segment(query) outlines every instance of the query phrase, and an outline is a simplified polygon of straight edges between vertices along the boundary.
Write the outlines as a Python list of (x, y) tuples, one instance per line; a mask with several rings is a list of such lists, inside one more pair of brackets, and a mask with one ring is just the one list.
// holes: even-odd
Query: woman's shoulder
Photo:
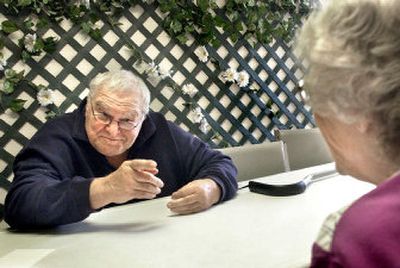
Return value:
[(394, 222), (400, 223), (400, 173), (379, 185), (373, 190), (355, 201), (343, 215), (340, 224), (352, 225), (353, 226), (357, 223), (362, 227), (366, 228), (371, 227), (371, 229), (375, 225), (391, 224)]
[[(362, 244), (372, 248), (376, 245), (380, 245), (383, 243), (389, 243), (392, 239), (395, 249), (400, 251), (400, 241), (398, 238), (400, 234), (400, 175), (393, 177), (380, 185), (370, 192), (366, 194), (356, 201), (345, 211), (340, 219), (337, 223), (333, 242), (341, 247), (353, 245), (354, 246)], [(400, 254), (399, 259), (400, 262)]]

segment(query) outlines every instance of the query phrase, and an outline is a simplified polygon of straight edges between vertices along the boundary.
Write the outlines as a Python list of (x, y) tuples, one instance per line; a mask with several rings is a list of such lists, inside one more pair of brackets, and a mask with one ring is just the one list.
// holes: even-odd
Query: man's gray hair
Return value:
[(89, 84), (89, 98), (91, 98), (95, 95), (98, 90), (102, 90), (104, 92), (120, 91), (137, 92), (141, 94), (142, 100), (142, 105), (143, 113), (146, 114), (149, 112), (150, 100), (150, 92), (148, 88), (142, 79), (130, 71), (124, 70), (118, 70), (114, 71), (110, 71), (98, 74)]
[(374, 123), (378, 130), (376, 134), (386, 153), (392, 152), (389, 148), (397, 149), (400, 143), (400, 0), (333, 0), (320, 10), (313, 12), (305, 23), (298, 37), (296, 49), (300, 56), (304, 58), (308, 70), (304, 78), (304, 90), (308, 93), (313, 110), (322, 116), (334, 116), (345, 122), (350, 123), (362, 118), (370, 119)]

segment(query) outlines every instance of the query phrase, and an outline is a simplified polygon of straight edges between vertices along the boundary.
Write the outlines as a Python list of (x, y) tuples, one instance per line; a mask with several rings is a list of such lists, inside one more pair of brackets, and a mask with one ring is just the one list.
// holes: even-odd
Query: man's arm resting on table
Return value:
[(221, 190), (219, 185), (213, 180), (209, 178), (205, 178), (203, 179), (198, 179), (191, 182), (184, 186), (180, 189), (172, 194), (172, 199), (167, 205), (170, 210), (176, 213), (183, 214), (188, 214), (202, 211), (207, 209), (213, 205), (219, 202), (221, 195)]

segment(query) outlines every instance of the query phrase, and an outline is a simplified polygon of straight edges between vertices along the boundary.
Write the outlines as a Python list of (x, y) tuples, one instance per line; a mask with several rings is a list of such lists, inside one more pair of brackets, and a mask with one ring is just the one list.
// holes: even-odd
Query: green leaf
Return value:
[(41, 17), (41, 19), (40, 17), (36, 25), (37, 28), (40, 29), (48, 27), (49, 22), (48, 21), (46, 18)]
[(26, 62), (29, 58), (30, 60), (31, 56), (27, 51), (23, 50), (21, 53), (21, 57), (24, 62)]
[(255, 31), (256, 31), (256, 25), (253, 23), (252, 23), (248, 25), (248, 29), (247, 30), (252, 32)]
[(193, 106), (193, 102), (185, 102), (181, 104), (184, 106), (187, 107), (192, 107)]
[(3, 87), (3, 91), (5, 94), (9, 94), (13, 93), (15, 89), (14, 87), (14, 83), (11, 82), (7, 80), (5, 81), (4, 82)]
[(19, 112), (25, 107), (23, 107), (26, 101), (26, 100), (19, 99), (15, 99), (13, 100), (9, 103), (8, 108), (9, 108), (14, 112)]
[(29, 30), (31, 30), (34, 25), (33, 21), (30, 19), (26, 20), (24, 22), (24, 27), (28, 29)]
[(221, 41), (218, 39), (216, 38), (212, 40), (211, 43), (214, 48), (218, 48), (221, 44)]
[(219, 16), (215, 16), (214, 19), (215, 25), (218, 27), (224, 27), (226, 23), (226, 22), (223, 18)]
[(197, 3), (200, 9), (204, 12), (206, 12), (209, 6), (209, 1), (207, 0), (197, 0)]
[(188, 25), (184, 27), (185, 32), (188, 33), (194, 32), (195, 29), (193, 25)]
[(89, 34), (91, 30), (91, 28), (89, 24), (87, 23), (81, 23), (81, 27), (83, 31), (87, 34)]
[(2, 50), (4, 48), (5, 44), (4, 43), (4, 39), (0, 37), (0, 50)]
[(235, 26), (235, 29), (237, 32), (241, 32), (243, 30), (243, 26), (241, 21), (237, 21), (239, 22), (236, 22), (234, 28)]
[(12, 69), (9, 69), (5, 70), (5, 78), (7, 79), (11, 79), (16, 76), (16, 72)]
[(23, 70), (18, 73), (16, 73), (15, 78), (16, 83), (17, 83), (24, 79), (24, 74), (25, 70)]
[(42, 39), (41, 38), (37, 38), (35, 43), (34, 44), (34, 51), (41, 51), (44, 47), (44, 43)]
[(19, 30), (19, 29), (16, 23), (12, 22), (13, 21), (5, 20), (7, 21), (3, 21), (1, 25), (2, 25), (2, 30), (7, 34), (9, 34)]
[(173, 20), (172, 22), (171, 20), (170, 28), (172, 29), (174, 33), (178, 33), (182, 31), (182, 25), (179, 21), (175, 20)]
[(30, 0), (18, 0), (18, 6), (22, 6), (23, 7), (28, 6), (30, 5), (32, 1)]
[(94, 40), (99, 41), (102, 39), (102, 35), (100, 29), (92, 29), (89, 34)]
[(271, 109), (271, 108), (273, 104), (273, 102), (270, 98), (266, 104), (266, 107), (270, 109)]
[(181, 34), (176, 37), (178, 41), (182, 44), (185, 44), (186, 43), (188, 39), (186, 35), (185, 34)]
[(45, 39), (44, 40), (44, 45), (43, 50), (48, 53), (52, 53), (55, 52), (57, 43), (57, 39), (53, 37), (49, 37)]
[(41, 84), (37, 85), (35, 85), (36, 90), (38, 91), (42, 90), (47, 89), (47, 87)]
[(233, 43), (236, 43), (238, 39), (239, 36), (238, 33), (233, 33), (230, 37)]

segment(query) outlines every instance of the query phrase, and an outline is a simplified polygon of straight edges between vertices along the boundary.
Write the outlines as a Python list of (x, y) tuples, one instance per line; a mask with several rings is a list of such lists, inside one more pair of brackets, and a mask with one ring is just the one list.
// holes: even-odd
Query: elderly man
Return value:
[(313, 248), (313, 255), (311, 267), (400, 267), (400, 261), (400, 81), (400, 0), (336, 0), (331, 2), (321, 10), (314, 13), (305, 24), (299, 37), (298, 46), (309, 67), (304, 79), (305, 89), (314, 112), (316, 121), (332, 152), (338, 171), (377, 185), (375, 189), (350, 205), (328, 217)]
[(41, 128), (16, 158), (14, 164), (14, 180), (6, 198), (5, 209), (5, 220), (12, 227), (20, 229), (50, 227), (80, 221), (86, 218), (93, 212), (106, 206), (170, 195), (171, 199), (167, 206), (173, 212), (180, 214), (195, 213), (206, 209), (219, 202), (232, 198), (237, 191), (236, 169), (230, 159), (219, 152), (211, 149), (202, 141), (165, 119), (161, 114), (149, 112), (150, 92), (142, 80), (129, 71), (121, 70), (100, 74), (91, 81), (89, 95), (73, 113), (66, 114), (48, 122)]

